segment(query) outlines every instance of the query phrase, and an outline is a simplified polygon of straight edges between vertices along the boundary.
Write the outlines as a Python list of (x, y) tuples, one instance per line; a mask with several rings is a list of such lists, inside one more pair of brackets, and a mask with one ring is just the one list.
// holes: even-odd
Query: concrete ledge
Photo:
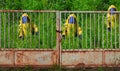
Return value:
[(0, 51), (0, 66), (7, 66), (5, 65), (10, 66), (14, 66), (14, 51)]
[(73, 68), (80, 67), (120, 67), (120, 51), (119, 49), (115, 50), (87, 50), (88, 49), (81, 51), (83, 50), (75, 50), (75, 51), (73, 50), (61, 51), (60, 58), (60, 60), (58, 60), (58, 55), (56, 50), (40, 50), (36, 49), (38, 50), (29, 49), (21, 50), (17, 49), (3, 50), (4, 49), (0, 50), (0, 67), (6, 66), (7, 67), (23, 67), (27, 66), (38, 67), (50, 67), (56, 64), (57, 64), (58, 61), (60, 61), (60, 65), (63, 67)]

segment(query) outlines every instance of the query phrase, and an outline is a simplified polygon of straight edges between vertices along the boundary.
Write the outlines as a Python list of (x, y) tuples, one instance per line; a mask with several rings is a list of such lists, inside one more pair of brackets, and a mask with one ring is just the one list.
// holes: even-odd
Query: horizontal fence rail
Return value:
[(51, 10), (0, 10), (0, 12), (58, 12), (54, 10), (55, 11)]
[[(0, 10), (0, 67), (8, 66), (11, 67), (23, 67), (27, 66), (40, 67), (50, 67), (53, 65), (60, 65), (61, 67), (65, 67), (69, 68), (74, 67), (72, 68), (83, 67), (119, 67), (120, 65), (120, 21), (119, 23), (120, 18), (119, 11), (113, 12), (116, 13), (109, 17), (106, 15), (110, 12), (106, 11), (63, 11), (33, 10)], [(28, 16), (27, 19), (27, 23), (23, 23), (26, 22), (26, 16)], [(22, 21), (22, 25), (20, 24)], [(27, 13), (27, 15), (24, 14)]]

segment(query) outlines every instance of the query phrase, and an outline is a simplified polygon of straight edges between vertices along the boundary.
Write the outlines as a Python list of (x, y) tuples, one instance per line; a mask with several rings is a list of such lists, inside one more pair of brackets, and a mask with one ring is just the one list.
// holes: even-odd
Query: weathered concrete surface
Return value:
[[(27, 49), (23, 50), (16, 50), (12, 49), (10, 50), (6, 49), (8, 50), (0, 50), (0, 67), (5, 66), (17, 67), (22, 66), (22, 67), (26, 66), (43, 67), (47, 67), (52, 66), (56, 64), (57, 64), (58, 60), (60, 62), (62, 67), (97, 67), (101, 66), (106, 67), (120, 67), (120, 51), (119, 49), (113, 50), (75, 50), (73, 51), (69, 50), (61, 51), (60, 55), (57, 54), (59, 53), (55, 50), (32, 50), (28, 49), (27, 51)], [(58, 57), (60, 56), (60, 61)]]
[(90, 51), (86, 52), (82, 51), (78, 52), (80, 51), (76, 52), (71, 52), (73, 51), (69, 52), (64, 52), (66, 51), (63, 52), (61, 58), (62, 56), (61, 61), (62, 59), (61, 63), (63, 66), (74, 67), (84, 67), (85, 65), (85, 67), (89, 66), (87, 67), (92, 66), (90, 67), (95, 66), (102, 66), (102, 52), (94, 52)]
[(119, 67), (120, 65), (120, 51), (106, 51), (103, 53), (104, 57), (104, 62), (105, 64), (103, 65), (108, 66), (114, 67), (112, 66)]
[(13, 66), (14, 64), (14, 52), (12, 51), (1, 51), (0, 49), (0, 66)]
[(32, 65), (39, 66), (47, 66), (56, 64), (57, 59), (56, 61), (56, 55), (55, 51), (18, 51), (16, 52), (15, 53), (15, 64), (18, 65), (22, 65), (22, 66), (27, 65), (31, 65), (34, 66)]

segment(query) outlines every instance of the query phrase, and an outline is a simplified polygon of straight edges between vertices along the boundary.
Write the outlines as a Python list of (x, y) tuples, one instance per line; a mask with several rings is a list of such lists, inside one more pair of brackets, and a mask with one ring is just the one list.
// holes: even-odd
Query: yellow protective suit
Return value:
[(114, 27), (118, 25), (118, 14), (114, 12), (118, 10), (117, 9), (114, 5), (112, 5), (108, 8), (107, 19), (107, 25), (106, 23), (107, 27), (107, 28), (109, 31), (113, 28), (116, 28)]
[(68, 36), (79, 36), (81, 39), (82, 33), (82, 29), (78, 26), (77, 21), (75, 14), (70, 14), (67, 19), (62, 29), (62, 35), (63, 37)]
[(27, 13), (25, 13), (21, 16), (20, 21), (18, 33), (19, 33), (19, 38), (23, 38), (27, 36), (27, 33), (30, 32), (33, 34), (37, 34), (38, 32), (38, 28), (35, 24), (31, 23), (31, 21)]

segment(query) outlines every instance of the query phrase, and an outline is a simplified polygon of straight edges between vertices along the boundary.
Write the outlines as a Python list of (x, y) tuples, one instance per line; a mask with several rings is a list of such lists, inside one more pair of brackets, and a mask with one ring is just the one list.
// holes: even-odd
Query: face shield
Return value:
[(116, 9), (115, 8), (111, 8), (110, 10), (110, 14), (113, 15), (115, 14)]
[(27, 16), (23, 16), (22, 19), (22, 23), (24, 24), (28, 22), (28, 20)]
[(77, 23), (76, 22), (76, 19), (72, 16), (71, 16), (68, 21), (68, 23), (73, 24)]

